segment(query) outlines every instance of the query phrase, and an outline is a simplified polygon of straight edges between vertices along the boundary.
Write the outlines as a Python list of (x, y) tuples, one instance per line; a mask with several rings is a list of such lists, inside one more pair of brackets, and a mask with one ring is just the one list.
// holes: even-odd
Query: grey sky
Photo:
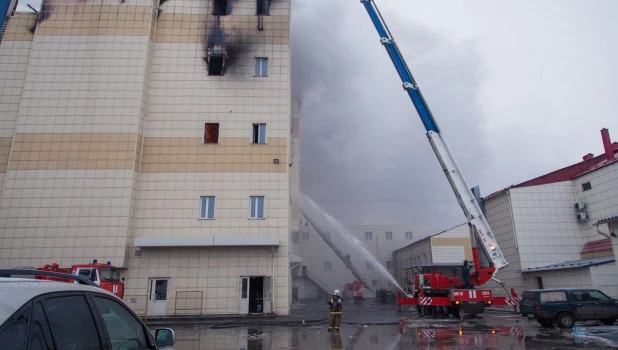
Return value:
[[(379, 0), (378, 5), (423, 92), (445, 138), (470, 185), (480, 185), (483, 195), (577, 162), (588, 152), (598, 154), (603, 151), (599, 130), (606, 126), (618, 142), (617, 101), (611, 83), (617, 80), (618, 44), (617, 2), (551, 1), (447, 1), (435, 2)], [(425, 136), (425, 132), (363, 7), (358, 1), (292, 0), (292, 64), (294, 93), (301, 98), (301, 189), (338, 219), (351, 224), (403, 223), (448, 226), (464, 220)]]

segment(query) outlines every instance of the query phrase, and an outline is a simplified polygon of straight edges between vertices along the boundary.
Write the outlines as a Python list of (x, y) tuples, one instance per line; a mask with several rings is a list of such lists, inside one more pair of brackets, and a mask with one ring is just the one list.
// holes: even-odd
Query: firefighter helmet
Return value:
[(341, 294), (341, 292), (337, 289), (335, 289), (333, 294), (337, 296), (340, 296)]

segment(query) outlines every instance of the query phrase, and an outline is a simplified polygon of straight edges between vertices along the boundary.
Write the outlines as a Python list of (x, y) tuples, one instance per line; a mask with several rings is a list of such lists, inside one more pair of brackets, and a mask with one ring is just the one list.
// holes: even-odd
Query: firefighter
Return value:
[(467, 260), (464, 260), (464, 262), (462, 268), (462, 279), (465, 284), (465, 288), (470, 288), (470, 268), (469, 264)]
[(333, 331), (338, 332), (341, 321), (342, 307), (342, 303), (341, 292), (337, 289), (335, 289), (332, 296), (328, 300), (328, 304), (330, 307), (330, 314), (329, 329), (328, 327), (329, 333)]

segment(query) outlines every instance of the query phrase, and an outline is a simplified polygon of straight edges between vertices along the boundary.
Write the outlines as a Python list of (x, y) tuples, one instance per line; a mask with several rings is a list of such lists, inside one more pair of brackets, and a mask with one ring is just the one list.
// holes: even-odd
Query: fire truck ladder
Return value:
[(325, 232), (316, 224), (312, 220), (301, 208), (300, 212), (323, 239), (327, 244), (340, 259), (351, 272), (354, 278), (367, 290), (367, 294), (369, 297), (373, 297), (371, 290), (365, 280), (362, 278), (360, 273), (354, 265), (352, 265), (351, 261), (335, 244), (331, 239), (329, 234)]

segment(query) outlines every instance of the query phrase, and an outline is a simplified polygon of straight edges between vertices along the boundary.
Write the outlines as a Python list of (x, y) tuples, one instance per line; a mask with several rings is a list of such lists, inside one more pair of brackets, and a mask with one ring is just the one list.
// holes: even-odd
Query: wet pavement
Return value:
[(312, 301), (295, 305), (288, 316), (265, 315), (261, 316), (193, 318), (149, 320), (150, 327), (167, 326), (176, 331), (176, 350), (193, 349), (236, 349), (255, 350), (278, 349), (419, 349), (618, 349), (618, 325), (606, 326), (594, 321), (578, 323), (576, 329), (543, 328), (535, 321), (524, 318), (507, 309), (490, 309), (478, 318), (462, 320), (455, 318), (419, 317), (413, 308), (399, 311), (397, 305), (371, 302), (357, 305), (350, 301), (345, 302), (340, 333), (328, 333), (328, 307), (325, 302)]

